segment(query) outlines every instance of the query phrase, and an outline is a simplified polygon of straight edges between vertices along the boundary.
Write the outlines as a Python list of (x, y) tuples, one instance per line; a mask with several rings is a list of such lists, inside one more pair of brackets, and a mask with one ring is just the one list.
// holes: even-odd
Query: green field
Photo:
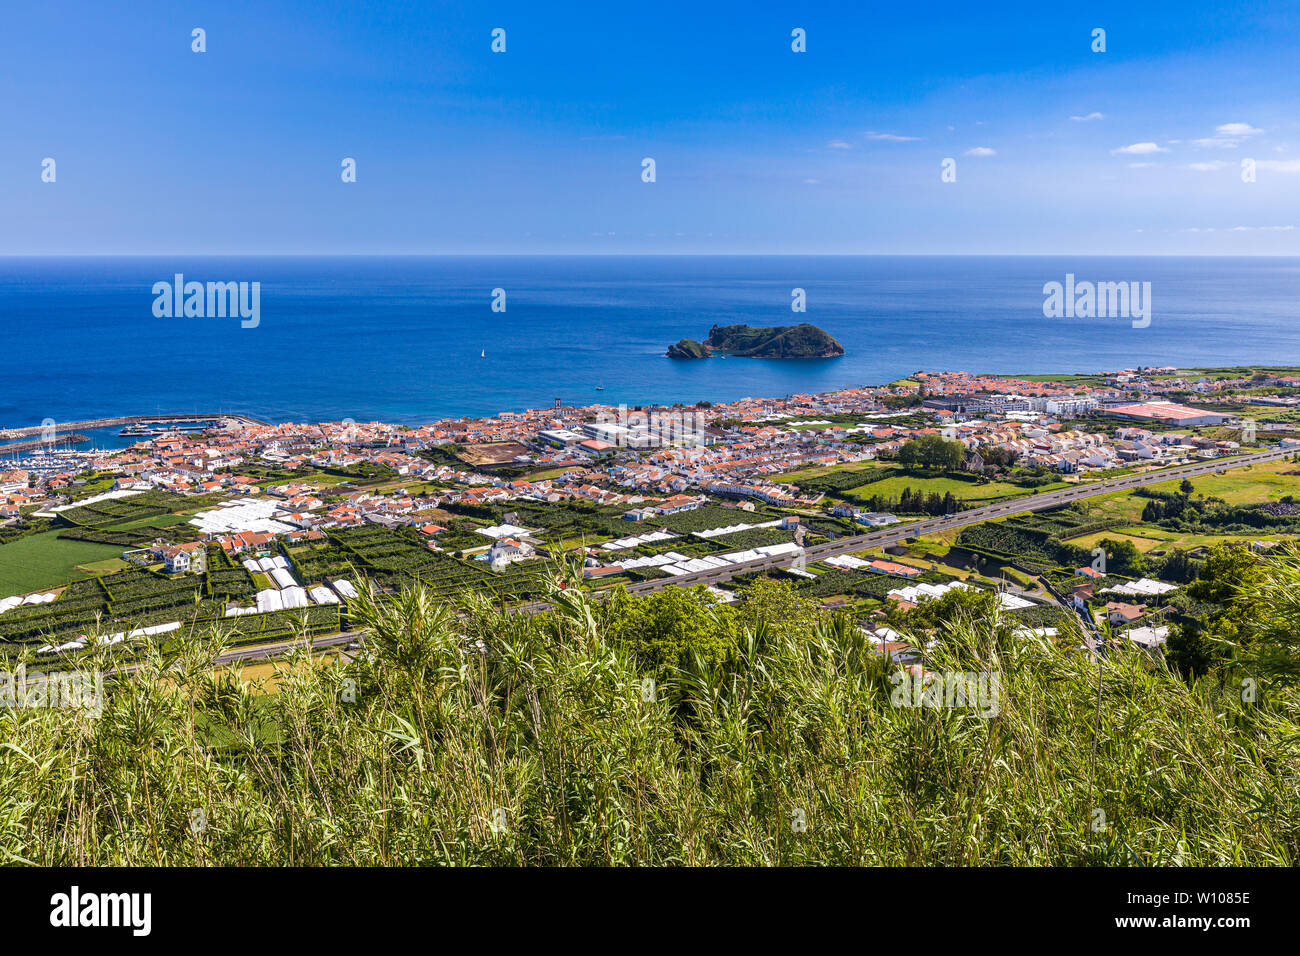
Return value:
[(103, 560), (80, 565), (80, 569), (88, 574), (97, 576), (131, 568), (134, 564), (121, 558), (111, 558)]
[[(1233, 469), (1226, 469), (1223, 474), (1200, 477), (1193, 480), (1194, 493), (1221, 498), (1230, 504), (1239, 505), (1276, 501), (1287, 495), (1300, 495), (1300, 465), (1286, 461), (1274, 461)], [(1169, 492), (1178, 491), (1178, 483), (1170, 482), (1149, 486), (1154, 490)]]
[(991, 501), (1049, 491), (1066, 486), (1064, 482), (1057, 482), (1034, 489), (1028, 489), (1008, 482), (996, 481), (981, 483), (940, 476), (929, 476), (901, 472), (887, 478), (852, 488), (849, 493), (865, 497), (876, 495), (888, 497), (899, 497), (905, 489), (910, 488), (913, 492), (934, 493), (944, 495), (950, 492), (960, 501), (972, 503)]
[[(949, 477), (939, 474), (930, 475), (918, 470), (906, 470), (896, 465), (874, 461), (853, 464), (805, 468), (779, 476), (778, 481), (796, 483), (803, 479), (814, 478), (832, 474), (851, 474), (857, 470), (868, 474), (885, 469), (892, 473), (878, 480), (847, 489), (846, 493), (858, 497), (899, 497), (905, 489), (923, 493), (944, 495), (950, 492), (960, 501), (974, 504), (1045, 492), (1068, 486), (1065, 482), (1059, 481), (1031, 489), (1008, 482), (995, 480), (985, 482)], [(839, 496), (832, 491), (827, 497), (834, 499)]]
[[(1294, 536), (1262, 530), (1254, 535), (1233, 534), (1221, 535), (1181, 533), (1142, 523), (1140, 515), (1150, 499), (1131, 493), (1121, 492), (1092, 499), (1084, 506), (1092, 519), (1111, 519), (1124, 524), (1112, 529), (1069, 540), (1072, 544), (1092, 549), (1102, 537), (1130, 540), (1142, 552), (1158, 549), (1186, 549), (1222, 543), (1261, 540), (1289, 540)], [(1200, 477), (1193, 480), (1193, 493), (1221, 498), (1234, 506), (1276, 501), (1288, 495), (1300, 496), (1300, 466), (1285, 460), (1225, 470), (1223, 474)], [(1178, 492), (1180, 483), (1173, 481), (1149, 486), (1153, 491)]]
[(1076, 373), (1060, 373), (1056, 374), (1032, 374), (1009, 376), (1013, 378), (1020, 379), (1025, 381), (1078, 386), (1101, 386), (1105, 384), (1107, 376), (1098, 374)]
[(880, 463), (872, 461), (858, 463), (829, 466), (819, 466), (795, 470), (776, 477), (777, 481), (797, 484), (800, 479), (818, 477), (834, 473), (850, 473), (856, 471), (868, 472), (880, 467)]
[(123, 549), (117, 546), (59, 539), (56, 531), (47, 531), (22, 538), (0, 547), (0, 597), (62, 585), (84, 578), (85, 574), (78, 570), (78, 566), (119, 557)]
[(1072, 539), (1071, 543), (1089, 550), (1097, 546), (1102, 539), (1123, 540), (1131, 541), (1142, 553), (1155, 549), (1172, 550), (1188, 550), (1200, 547), (1211, 547), (1218, 544), (1242, 544), (1259, 540), (1278, 541), (1289, 541), (1295, 539), (1294, 535), (1263, 530), (1254, 534), (1228, 534), (1224, 535), (1185, 533), (1172, 531), (1149, 525), (1139, 525), (1094, 533), (1084, 537)]
[(189, 520), (186, 516), (177, 514), (167, 514), (147, 517), (109, 526), (105, 526), (105, 530), (120, 531), (127, 531), (150, 527), (162, 528), (185, 524)]

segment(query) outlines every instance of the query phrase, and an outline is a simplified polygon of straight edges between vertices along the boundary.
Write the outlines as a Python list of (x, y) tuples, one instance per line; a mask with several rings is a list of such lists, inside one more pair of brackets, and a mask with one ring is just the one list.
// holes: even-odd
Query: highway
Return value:
[(221, 654), (215, 660), (215, 664), (228, 664), (246, 660), (277, 656), (287, 652), (296, 646), (305, 647), (309, 643), (314, 651), (358, 641), (363, 637), (363, 631), (349, 631), (339, 633), (312, 637), (307, 641), (298, 638), (267, 644), (236, 647)]
[[(349, 631), (313, 637), (306, 639), (297, 638), (269, 643), (235, 647), (217, 656), (212, 663), (219, 665), (278, 657), (283, 655), (295, 647), (310, 647), (315, 651), (346, 644), (361, 640), (364, 635), (363, 631)], [(128, 664), (107, 672), (106, 676), (136, 673), (145, 665), (139, 664)]]

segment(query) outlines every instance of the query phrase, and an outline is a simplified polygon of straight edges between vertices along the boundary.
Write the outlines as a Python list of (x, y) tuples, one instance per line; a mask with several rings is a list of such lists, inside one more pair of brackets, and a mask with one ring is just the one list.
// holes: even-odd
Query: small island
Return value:
[(804, 323), (799, 325), (763, 328), (745, 325), (713, 326), (708, 337), (703, 343), (685, 337), (667, 350), (667, 357), (677, 359), (706, 358), (716, 353), (732, 356), (770, 358), (828, 358), (844, 355), (844, 349), (836, 339), (813, 324)]

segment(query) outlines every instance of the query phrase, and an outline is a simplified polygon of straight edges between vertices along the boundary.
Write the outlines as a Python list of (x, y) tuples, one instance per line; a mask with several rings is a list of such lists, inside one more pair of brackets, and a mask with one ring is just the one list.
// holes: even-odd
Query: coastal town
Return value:
[(1285, 874), (1300, 862), (1300, 147), (1293, 104), (1300, 0), (1222, 4), (778, 4), (270, 3), (7, 4), (0, 291), (9, 357), (0, 387), (0, 851), (6, 939), (181, 946), (218, 915), (249, 943), (364, 947), (401, 926), (436, 941), (439, 912), (536, 937), (557, 907), (530, 883), (608, 886), (564, 900), (585, 930), (602, 910), (627, 934), (626, 884), (665, 872), (789, 893), (794, 919), (906, 895), (945, 913), (922, 931), (942, 944), (985, 932), (1014, 940), (1201, 937), (1240, 947), (1287, 920)]
[[(1300, 375), (1280, 371), (1145, 369), (1027, 378), (924, 371), (889, 385), (685, 406), (564, 405), (411, 426), (376, 422), (262, 423), (242, 415), (184, 424), (129, 425), (123, 434), (140, 439), (119, 451), (25, 451), (0, 472), (0, 639), (49, 653), (82, 649), (90, 641), (164, 635), (189, 623), (232, 623), (246, 640), (269, 640), (301, 627), (317, 635), (341, 630), (359, 586), (393, 590), (417, 578), (449, 598), (469, 588), (517, 605), (537, 599), (539, 572), (558, 557), (577, 557), (593, 587), (653, 587), (719, 570), (709, 588), (719, 601), (735, 601), (754, 576), (783, 575), (824, 606), (858, 612), (886, 654), (906, 652), (892, 640), (897, 615), (957, 588), (989, 587), (1030, 626), (1051, 627), (1069, 603), (1090, 607), (1094, 621), (1122, 626), (1132, 641), (1156, 648), (1165, 640), (1175, 582), (1157, 579), (1172, 554), (1195, 559), (1215, 542), (1171, 525), (1144, 539), (1137, 530), (1170, 495), (1160, 489), (1124, 496), (1137, 510), (1105, 498), (991, 521), (960, 523), (962, 514), (995, 503), (1269, 449), (1300, 453), (1294, 424)], [(914, 520), (919, 516), (957, 517), (956, 529), (810, 560), (813, 549)], [(1294, 534), (1289, 492), (1250, 505), (1271, 508), (1272, 518), (1227, 541), (1268, 548)], [(1120, 566), (1101, 541), (1123, 544)], [(748, 570), (762, 560), (780, 570)], [(1209, 496), (1226, 509), (1244, 504)]]

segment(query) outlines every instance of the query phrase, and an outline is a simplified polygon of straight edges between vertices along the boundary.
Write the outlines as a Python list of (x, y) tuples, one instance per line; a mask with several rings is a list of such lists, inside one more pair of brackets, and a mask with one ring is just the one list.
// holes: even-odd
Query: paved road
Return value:
[[(295, 647), (307, 646), (301, 638), (264, 644), (236, 647), (216, 657), (214, 663), (219, 664), (228, 664), (243, 661), (280, 657)], [(363, 639), (364, 631), (349, 631), (333, 634), (313, 637), (309, 639), (311, 646), (315, 650), (342, 645)], [(142, 664), (129, 664), (108, 672), (108, 676), (133, 673), (141, 669)]]
[[(214, 662), (221, 664), (226, 664), (246, 660), (277, 656), (285, 653), (296, 646), (305, 646), (305, 642), (299, 639), (294, 639), (274, 643), (234, 648), (218, 656)], [(344, 645), (353, 641), (359, 641), (363, 635), (363, 631), (349, 631), (335, 634), (318, 636), (310, 638), (312, 648), (318, 650), (323, 648)]]

